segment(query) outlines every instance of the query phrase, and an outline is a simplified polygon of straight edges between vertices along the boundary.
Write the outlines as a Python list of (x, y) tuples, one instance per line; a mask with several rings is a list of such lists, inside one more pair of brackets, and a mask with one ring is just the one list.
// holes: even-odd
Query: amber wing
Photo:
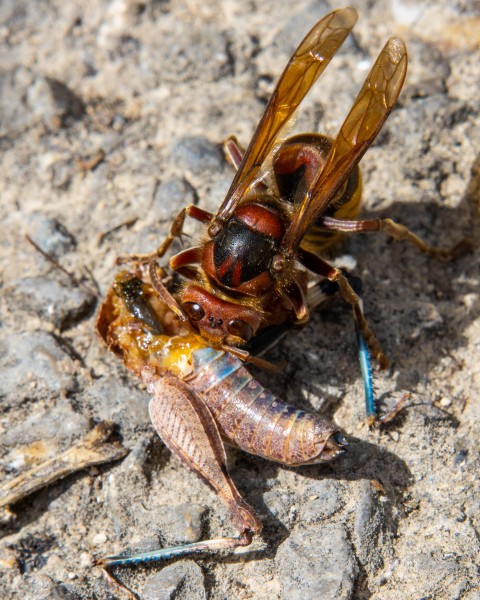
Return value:
[(224, 201), (213, 220), (223, 222), (229, 218), (240, 200), (262, 176), (262, 166), (271, 154), (281, 138), (282, 132), (309, 90), (324, 70), (353, 27), (357, 19), (357, 12), (352, 8), (345, 8), (331, 13), (319, 21), (307, 35), (293, 55), (280, 78), (249, 146)]
[(372, 68), (328, 155), (325, 166), (311, 186), (295, 215), (284, 239), (284, 249), (287, 254), (293, 253), (309, 228), (325, 210), (336, 192), (376, 137), (394, 105), (402, 88), (407, 68), (407, 52), (404, 42), (397, 38), (390, 38)]

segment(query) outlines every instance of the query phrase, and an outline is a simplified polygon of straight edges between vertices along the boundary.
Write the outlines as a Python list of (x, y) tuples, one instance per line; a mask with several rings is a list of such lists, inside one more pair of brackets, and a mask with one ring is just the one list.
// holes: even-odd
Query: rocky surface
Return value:
[[(76, 3), (5, 0), (0, 5), (0, 178), (1, 184), (0, 429), (2, 480), (16, 476), (26, 465), (17, 458), (23, 447), (43, 439), (61, 449), (83, 436), (90, 423), (111, 418), (130, 453), (123, 461), (74, 475), (14, 505), (0, 532), (0, 588), (3, 599), (114, 599), (93, 559), (128, 547), (141, 549), (233, 534), (225, 507), (164, 448), (148, 422), (147, 395), (99, 342), (94, 332), (94, 294), (73, 283), (25, 241), (25, 233), (87, 286), (105, 293), (114, 276), (116, 255), (155, 249), (182, 205), (193, 202), (214, 212), (233, 176), (221, 153), (220, 142), (233, 133), (247, 145), (276, 79), (296, 45), (317, 19), (340, 3), (226, 0), (221, 2), (124, 0)], [(264, 533), (252, 546), (234, 554), (135, 569), (117, 569), (116, 574), (143, 598), (275, 599), (314, 598), (478, 600), (480, 550), (479, 427), (480, 405), (479, 199), (480, 189), (480, 8), (466, 1), (358, 0), (359, 21), (352, 35), (302, 106), (295, 130), (335, 133), (351, 105), (374, 57), (390, 34), (404, 37), (410, 53), (410, 72), (399, 104), (363, 161), (365, 216), (396, 218), (435, 245), (450, 246), (466, 235), (474, 241), (473, 253), (449, 264), (428, 258), (409, 246), (378, 235), (353, 237), (339, 250), (365, 283), (365, 310), (393, 364), (390, 371), (375, 376), (378, 397), (389, 407), (410, 391), (406, 409), (383, 430), (370, 432), (366, 427), (351, 315), (340, 300), (313, 316), (307, 328), (273, 351), (271, 360), (287, 360), (286, 368), (277, 376), (259, 372), (258, 377), (286, 400), (330, 415), (350, 436), (349, 454), (329, 466), (288, 469), (230, 450), (229, 458), (236, 483), (264, 520)], [(188, 233), (195, 235), (198, 227), (188, 224)]]

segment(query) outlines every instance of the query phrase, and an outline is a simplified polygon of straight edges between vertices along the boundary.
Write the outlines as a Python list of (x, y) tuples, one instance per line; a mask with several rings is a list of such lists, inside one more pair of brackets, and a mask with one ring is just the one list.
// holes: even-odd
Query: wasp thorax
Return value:
[[(202, 267), (206, 275), (225, 291), (233, 291), (256, 297), (263, 295), (273, 288), (274, 282), (271, 273), (272, 258), (278, 253), (280, 243), (285, 233), (284, 218), (278, 209), (255, 202), (250, 202), (238, 207), (223, 227), (218, 229), (212, 239), (205, 247), (202, 259)], [(208, 229), (211, 236), (214, 230), (215, 224)]]

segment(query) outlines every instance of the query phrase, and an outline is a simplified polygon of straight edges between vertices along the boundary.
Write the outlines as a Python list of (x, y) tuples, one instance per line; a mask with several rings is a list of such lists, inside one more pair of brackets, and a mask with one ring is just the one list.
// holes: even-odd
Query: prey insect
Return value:
[[(259, 363), (245, 348), (245, 344), (265, 327), (287, 321), (302, 324), (310, 317), (305, 291), (312, 272), (336, 283), (344, 300), (352, 306), (360, 341), (385, 368), (388, 362), (363, 313), (360, 299), (341, 270), (328, 263), (321, 255), (343, 235), (348, 233), (383, 231), (392, 238), (408, 240), (426, 254), (449, 258), (459, 249), (443, 250), (427, 245), (408, 229), (388, 219), (357, 220), (361, 196), (361, 178), (358, 163), (375, 138), (396, 102), (406, 76), (407, 54), (404, 42), (397, 38), (390, 38), (378, 56), (336, 138), (310, 133), (284, 139), (289, 124), (302, 100), (324, 70), (355, 24), (358, 15), (352, 7), (332, 12), (317, 23), (295, 51), (278, 82), (248, 148), (244, 151), (234, 137), (225, 142), (225, 150), (237, 172), (224, 200), (215, 215), (191, 204), (182, 210), (173, 223), (169, 234), (154, 254), (120, 258), (119, 262), (130, 260), (149, 262), (154, 287), (175, 313), (212, 348), (227, 351), (244, 360)], [(170, 267), (184, 276), (186, 281), (177, 303), (155, 277), (155, 261), (164, 254), (176, 237), (181, 237), (186, 215), (204, 224), (207, 232), (203, 241), (178, 253), (170, 259)], [(371, 396), (366, 402), (369, 419), (376, 420), (374, 403)]]
[(151, 395), (149, 409), (152, 423), (165, 444), (181, 462), (205, 481), (230, 510), (232, 522), (239, 533), (238, 537), (208, 540), (131, 556), (113, 556), (100, 561), (104, 568), (170, 558), (201, 552), (233, 548), (250, 544), (253, 534), (261, 532), (261, 521), (236, 488), (227, 470), (224, 442), (256, 455), (291, 466), (320, 463), (330, 460), (343, 453), (346, 442), (342, 434), (331, 422), (317, 415), (299, 410), (286, 404), (252, 377), (241, 361), (232, 354), (207, 346), (200, 336), (193, 334), (160, 298), (146, 276), (145, 266), (137, 265), (134, 272), (123, 272), (118, 275), (100, 310), (96, 329), (110, 350), (122, 359), (127, 368), (145, 383)]

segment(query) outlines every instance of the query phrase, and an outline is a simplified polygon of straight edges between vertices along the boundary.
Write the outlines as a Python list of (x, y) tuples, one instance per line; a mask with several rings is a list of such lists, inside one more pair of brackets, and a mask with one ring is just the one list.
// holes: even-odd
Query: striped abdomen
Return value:
[(298, 465), (319, 462), (332, 459), (342, 451), (342, 446), (345, 442), (333, 424), (319, 416), (299, 410), (286, 404), (252, 377), (240, 360), (229, 354), (209, 348), (203, 348), (192, 353), (194, 369), (186, 381), (201, 396), (213, 415), (222, 436), (227, 442), (253, 454), (288, 465)]

